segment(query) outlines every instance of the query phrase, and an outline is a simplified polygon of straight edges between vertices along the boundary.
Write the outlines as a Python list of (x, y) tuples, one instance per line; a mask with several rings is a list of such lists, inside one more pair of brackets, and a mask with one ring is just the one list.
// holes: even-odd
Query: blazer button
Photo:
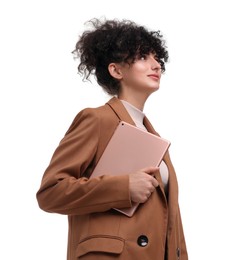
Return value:
[(137, 242), (139, 246), (143, 247), (147, 246), (148, 242), (148, 237), (144, 235), (142, 235), (138, 237)]

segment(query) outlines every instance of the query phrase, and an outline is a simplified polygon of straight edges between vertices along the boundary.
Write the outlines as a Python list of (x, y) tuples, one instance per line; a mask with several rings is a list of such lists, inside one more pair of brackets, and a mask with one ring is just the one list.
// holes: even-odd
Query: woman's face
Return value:
[(127, 90), (137, 92), (144, 92), (148, 95), (159, 89), (160, 84), (161, 72), (161, 67), (157, 60), (155, 58), (154, 54), (149, 54), (138, 58), (133, 62), (135, 63), (127, 64), (122, 64), (120, 67), (120, 71), (122, 75), (122, 77), (120, 80), (121, 85), (121, 89), (122, 91)]

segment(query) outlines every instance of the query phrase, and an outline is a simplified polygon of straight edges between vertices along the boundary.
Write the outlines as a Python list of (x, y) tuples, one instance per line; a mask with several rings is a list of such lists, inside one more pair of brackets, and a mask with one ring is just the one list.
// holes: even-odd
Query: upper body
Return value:
[[(138, 208), (133, 217), (129, 218), (111, 209), (114, 208), (131, 207), (131, 201), (129, 191), (129, 175), (115, 176), (104, 176), (88, 179), (97, 162), (102, 154), (114, 130), (121, 120), (131, 124), (135, 124), (118, 98), (113, 98), (104, 106), (93, 109), (85, 109), (78, 114), (54, 154), (49, 166), (45, 172), (41, 186), (37, 196), (40, 207), (46, 211), (69, 215), (69, 256), (68, 260), (72, 260), (84, 255), (84, 259), (95, 259), (95, 251), (103, 259), (149, 259), (148, 256), (152, 255), (157, 259), (164, 259), (164, 250), (167, 236), (169, 251), (169, 260), (177, 259), (177, 249), (181, 250), (181, 259), (187, 259), (185, 244), (178, 203), (178, 190), (175, 172), (168, 153), (163, 157), (169, 172), (169, 194), (167, 199), (165, 195), (159, 171), (153, 173), (160, 184), (152, 194), (149, 199)], [(143, 247), (138, 244), (138, 240), (142, 235), (148, 238), (147, 246)], [(149, 132), (157, 134), (146, 117), (144, 123)], [(108, 129), (105, 133), (102, 129)]]
[[(109, 21), (103, 25), (95, 25), (95, 31), (84, 33), (75, 48), (81, 55), (80, 72), (84, 71), (87, 77), (94, 69), (98, 82), (108, 93), (116, 96), (103, 106), (96, 108), (88, 108), (79, 112), (55, 152), (49, 165), (44, 174), (40, 188), (37, 194), (38, 203), (43, 210), (68, 215), (69, 223), (68, 250), (68, 260), (79, 259), (89, 260), (94, 259), (155, 259), (162, 260), (187, 259), (187, 254), (178, 202), (178, 189), (176, 177), (168, 152), (163, 158), (167, 169), (167, 194), (163, 184), (160, 169), (148, 166), (135, 172), (117, 176), (104, 175), (94, 178), (89, 178), (104, 150), (115, 129), (121, 120), (134, 125), (133, 119), (120, 100), (127, 102), (142, 111), (147, 98), (159, 88), (161, 73), (164, 69), (163, 59), (167, 59), (167, 53), (160, 40), (159, 33), (149, 33), (142, 27), (138, 27), (132, 23), (118, 23)], [(129, 218), (113, 210), (113, 208), (124, 208), (131, 207), (133, 201), (141, 204), (133, 217)], [(157, 135), (148, 119), (144, 117), (143, 124), (147, 131)], [(127, 47), (127, 40), (135, 37), (133, 44)], [(125, 41), (122, 42), (121, 33), (123, 29)], [(111, 42), (110, 36), (114, 39), (115, 45)], [(138, 39), (148, 39), (144, 43)], [(130, 46), (135, 46), (134, 52)], [(118, 51), (113, 52), (117, 47)], [(100, 51), (104, 54), (100, 56)]]

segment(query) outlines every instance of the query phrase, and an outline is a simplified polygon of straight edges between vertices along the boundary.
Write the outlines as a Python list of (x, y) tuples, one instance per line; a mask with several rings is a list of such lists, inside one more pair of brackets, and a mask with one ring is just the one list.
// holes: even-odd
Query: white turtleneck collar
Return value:
[(146, 130), (145, 126), (143, 124), (143, 120), (145, 116), (145, 114), (140, 110), (128, 102), (123, 100), (120, 100), (123, 104), (133, 120), (137, 127), (142, 129), (145, 130)]

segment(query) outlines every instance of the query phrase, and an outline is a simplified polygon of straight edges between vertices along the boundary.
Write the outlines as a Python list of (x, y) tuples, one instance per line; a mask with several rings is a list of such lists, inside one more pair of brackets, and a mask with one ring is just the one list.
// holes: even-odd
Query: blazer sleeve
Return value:
[(129, 179), (128, 175), (118, 176), (102, 176), (90, 179), (83, 177), (88, 168), (91, 164), (96, 154), (101, 132), (100, 119), (92, 109), (84, 109), (76, 117), (64, 137), (55, 151), (42, 179), (40, 188), (36, 195), (39, 207), (45, 211), (69, 215), (78, 215), (106, 211), (112, 208), (116, 208), (131, 207), (131, 203), (129, 191)]

